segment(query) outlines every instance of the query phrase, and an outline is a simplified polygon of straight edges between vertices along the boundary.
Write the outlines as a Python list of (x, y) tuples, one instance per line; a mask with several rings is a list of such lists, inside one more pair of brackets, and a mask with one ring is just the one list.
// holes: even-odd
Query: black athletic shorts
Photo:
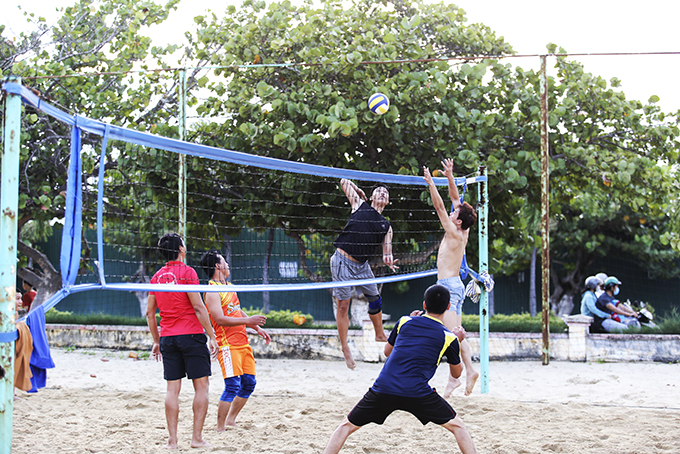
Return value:
[(164, 379), (170, 381), (184, 378), (195, 379), (211, 375), (211, 362), (209, 349), (206, 344), (208, 339), (205, 334), (190, 334), (186, 335), (166, 336), (160, 338), (159, 346), (161, 352), (164, 370)]
[(377, 393), (370, 389), (348, 415), (348, 420), (356, 426), (362, 426), (372, 422), (381, 425), (389, 415), (396, 410), (402, 410), (413, 414), (424, 425), (430, 422), (441, 425), (456, 417), (456, 411), (449, 405), (447, 401), (434, 391), (426, 397), (406, 397), (387, 394)]

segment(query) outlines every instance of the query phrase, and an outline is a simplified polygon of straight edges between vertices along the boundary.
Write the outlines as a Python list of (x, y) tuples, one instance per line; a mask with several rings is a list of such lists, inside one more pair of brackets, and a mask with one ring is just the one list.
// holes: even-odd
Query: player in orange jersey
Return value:
[[(225, 431), (225, 425), (234, 426), (236, 418), (255, 388), (256, 383), (255, 362), (252, 349), (247, 338), (246, 325), (252, 328), (269, 343), (271, 339), (268, 333), (260, 327), (266, 323), (266, 317), (261, 315), (249, 316), (241, 310), (239, 299), (235, 292), (222, 292), (218, 293), (208, 292), (205, 296), (205, 300), (215, 332), (219, 349), (218, 358), (225, 383), (225, 388), (218, 405), (217, 432)], [(203, 255), (199, 264), (210, 278), (209, 285), (232, 285), (226, 281), (231, 272), (224, 258), (214, 248)]]

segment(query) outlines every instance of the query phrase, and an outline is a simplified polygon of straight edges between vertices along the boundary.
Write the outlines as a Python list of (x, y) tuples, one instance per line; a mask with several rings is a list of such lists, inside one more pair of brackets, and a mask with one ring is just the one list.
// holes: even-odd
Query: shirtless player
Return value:
[[(429, 169), (424, 166), (424, 179), (428, 183), (433, 205), (445, 231), (445, 235), (439, 247), (437, 263), (438, 273), (438, 284), (444, 285), (449, 290), (451, 297), (451, 305), (444, 315), (444, 324), (449, 330), (462, 325), (462, 308), (465, 288), (460, 277), (460, 269), (468, 240), (469, 234), (469, 228), (477, 221), (477, 214), (473, 207), (466, 202), (461, 204), (459, 195), (453, 174), (453, 162), (450, 158), (442, 162), (445, 174), (448, 180), (449, 194), (453, 204), (453, 211), (449, 214), (439, 193), (432, 179)], [(461, 358), (465, 366), (466, 376), (466, 384), (465, 395), (470, 395), (479, 376), (478, 372), (473, 369), (469, 344), (465, 339), (461, 344)], [(443, 397), (448, 398), (454, 389), (461, 385), (460, 380), (450, 375)]]

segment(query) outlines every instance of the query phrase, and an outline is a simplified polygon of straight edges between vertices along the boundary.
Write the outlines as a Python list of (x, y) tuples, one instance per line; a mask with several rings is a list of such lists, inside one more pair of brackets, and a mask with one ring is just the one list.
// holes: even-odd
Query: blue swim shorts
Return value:
[(460, 277), (456, 276), (437, 280), (437, 284), (442, 285), (448, 289), (450, 293), (450, 302), (451, 304), (449, 310), (454, 311), (458, 315), (462, 315), (462, 307), (464, 299), (464, 295), (465, 287)]

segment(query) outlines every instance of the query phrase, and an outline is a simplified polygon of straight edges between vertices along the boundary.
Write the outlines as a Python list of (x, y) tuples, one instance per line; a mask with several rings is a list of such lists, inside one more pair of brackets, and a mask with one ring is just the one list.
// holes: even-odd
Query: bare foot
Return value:
[(165, 447), (167, 449), (178, 449), (178, 446), (176, 442), (173, 443), (169, 442), (168, 443)]
[(466, 386), (465, 395), (468, 396), (472, 393), (474, 387), (477, 380), (479, 376), (479, 373), (471, 369), (467, 369), (466, 378)]
[(191, 445), (192, 448), (197, 448), (210, 447), (212, 446), (203, 440), (196, 441), (192, 440)]
[(342, 350), (346, 363), (347, 367), (352, 370), (356, 369), (356, 364), (353, 359), (353, 357), (350, 350), (348, 346), (344, 346), (343, 345)]
[(388, 338), (384, 333), (381, 335), (376, 334), (375, 339), (378, 342), (387, 342), (388, 340)]
[(445, 399), (448, 399), (451, 395), (453, 391), (461, 385), (461, 383), (459, 379), (453, 377), (453, 376), (449, 375), (449, 379), (443, 395), (441, 396)]
[(232, 427), (237, 427), (237, 425), (235, 421), (228, 421), (224, 424), (227, 426)]

